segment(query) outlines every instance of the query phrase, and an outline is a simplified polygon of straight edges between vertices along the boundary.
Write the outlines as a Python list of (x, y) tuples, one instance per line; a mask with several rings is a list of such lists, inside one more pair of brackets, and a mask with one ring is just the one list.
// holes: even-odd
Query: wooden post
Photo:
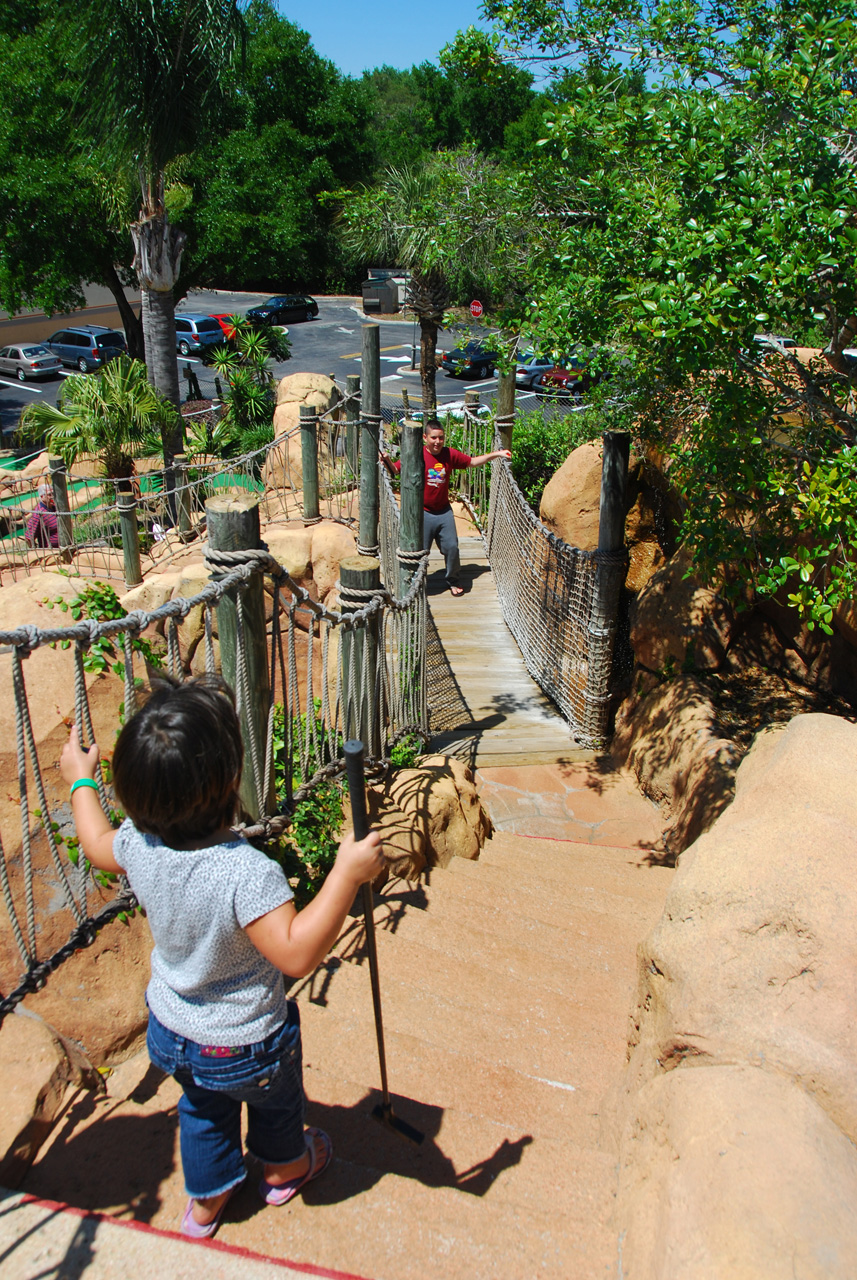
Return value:
[(359, 462), (359, 429), (360, 407), (357, 398), (360, 392), (360, 378), (356, 375), (347, 375), (346, 380), (346, 456), (352, 474), (355, 480), (358, 476)]
[(515, 399), (516, 389), (514, 367), (509, 373), (499, 373), (498, 384), (498, 391), (495, 404), (495, 427), (500, 440), (500, 447), (511, 450), (515, 411)]
[(187, 485), (187, 458), (184, 453), (175, 454), (174, 463), (174, 468), (178, 532), (182, 541), (189, 541), (192, 532), (190, 495)]
[(57, 516), (58, 544), (64, 561), (71, 559), (71, 550), (74, 541), (71, 516), (69, 508), (66, 467), (62, 458), (53, 456), (48, 460), (55, 507)]
[(123, 553), (125, 585), (129, 588), (140, 584), (143, 580), (140, 559), (139, 534), (137, 520), (137, 504), (132, 492), (120, 490), (117, 494), (117, 509), (119, 514)]
[(602, 480), (599, 519), (598, 561), (596, 569), (589, 629), (589, 655), (586, 693), (587, 713), (584, 729), (590, 741), (596, 744), (606, 738), (609, 709), (613, 651), (622, 589), (626, 570), (621, 557), (624, 550), (627, 478), (631, 436), (626, 432), (608, 432), (603, 433)]
[(317, 427), (318, 423), (316, 411), (312, 406), (300, 405), (303, 507), (303, 518), (305, 522), (315, 522), (320, 519), (319, 500), (318, 441)]
[[(421, 425), (406, 421), (402, 428), (401, 451), (400, 549), (409, 553), (421, 551), (423, 547), (424, 477), (423, 436)], [(417, 569), (416, 563), (399, 561), (398, 593), (401, 598), (407, 593)]]
[[(239, 637), (237, 605), (238, 589), (234, 588), (222, 597), (217, 609), (222, 675), (241, 703), (240, 717), (244, 754), (240, 796), (243, 807), (255, 822), (261, 815), (254, 778), (252, 755), (255, 748), (260, 777), (264, 778), (270, 693), (263, 574), (259, 572), (253, 575), (242, 593), (243, 634), (248, 702), (241, 697), (238, 666)], [(222, 551), (239, 551), (259, 548), (260, 530), (258, 498), (254, 495), (234, 491), (209, 498), (205, 505), (209, 543), (212, 549)], [(272, 814), (275, 800), (272, 778), (269, 794), (264, 798), (264, 808)], [(226, 573), (212, 573), (212, 582), (221, 579)]]
[(380, 421), (380, 332), (378, 325), (367, 325), (363, 327), (362, 364), (362, 414), (363, 420), (361, 436), (360, 497), (358, 548), (362, 555), (376, 557), (379, 550), (379, 479), (378, 472)]
[[(380, 709), (376, 696), (378, 659), (378, 618), (376, 614), (369, 622), (358, 628), (342, 628), (340, 644), (343, 707), (342, 732), (346, 739), (359, 738), (364, 744), (369, 755), (378, 759), (381, 753), (381, 732)], [(372, 592), (381, 590), (380, 561), (372, 557), (355, 556), (343, 559), (340, 565), (340, 608), (343, 613), (355, 613), (369, 603), (368, 598), (349, 598), (349, 591)], [(367, 679), (363, 684), (364, 671)]]

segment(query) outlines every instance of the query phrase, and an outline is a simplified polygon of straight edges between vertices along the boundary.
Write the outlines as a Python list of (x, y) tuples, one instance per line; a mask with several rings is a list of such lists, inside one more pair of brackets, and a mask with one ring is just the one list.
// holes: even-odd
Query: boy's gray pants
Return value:
[(445, 558), (445, 574), (447, 582), (450, 586), (458, 584), (460, 573), (460, 561), (458, 540), (453, 510), (450, 506), (444, 513), (436, 514), (423, 510), (423, 545), (425, 550), (430, 550), (435, 540), (441, 553)]

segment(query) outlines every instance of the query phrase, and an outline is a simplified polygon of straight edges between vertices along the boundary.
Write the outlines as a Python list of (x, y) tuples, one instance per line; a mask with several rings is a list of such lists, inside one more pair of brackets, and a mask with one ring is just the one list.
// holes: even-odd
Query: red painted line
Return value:
[(588, 841), (572, 840), (566, 838), (532, 835), (498, 829), (496, 833), (517, 838), (549, 841), (561, 843), (568, 843), (592, 849), (605, 848), (614, 848), (623, 849), (637, 853), (657, 852), (653, 846), (625, 846), (617, 844), (596, 844)]
[(147, 1223), (135, 1220), (118, 1219), (103, 1213), (85, 1210), (64, 1203), (24, 1194), (20, 1203), (33, 1205), (51, 1210), (69, 1213), (82, 1219), (89, 1219), (174, 1240), (189, 1246), (198, 1246), (239, 1257), (293, 1270), (310, 1276), (319, 1277), (323, 1280), (368, 1280), (367, 1277), (324, 1267), (309, 1263), (303, 1263), (259, 1253), (240, 1246), (232, 1245), (216, 1240), (193, 1240), (177, 1232), (154, 1227)]

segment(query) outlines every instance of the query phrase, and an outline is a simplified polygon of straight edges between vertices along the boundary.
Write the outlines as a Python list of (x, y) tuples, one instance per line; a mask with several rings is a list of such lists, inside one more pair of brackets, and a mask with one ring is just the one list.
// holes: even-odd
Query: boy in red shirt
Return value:
[[(459, 585), (460, 569), (459, 545), (453, 512), (449, 502), (449, 484), (452, 471), (482, 465), (496, 458), (511, 459), (511, 452), (505, 449), (474, 457), (445, 445), (445, 430), (435, 417), (427, 421), (424, 430), (424, 492), (423, 547), (428, 551), (435, 540), (445, 560), (445, 576), (453, 596), (463, 595), (463, 588)], [(382, 452), (381, 459), (388, 470), (400, 472), (401, 464)]]

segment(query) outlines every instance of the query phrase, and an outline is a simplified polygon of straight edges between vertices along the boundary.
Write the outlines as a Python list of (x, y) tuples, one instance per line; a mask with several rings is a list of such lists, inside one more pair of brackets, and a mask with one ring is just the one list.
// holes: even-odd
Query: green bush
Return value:
[(547, 412), (541, 407), (516, 416), (512, 444), (512, 470), (515, 480), (532, 509), (538, 514), (540, 501), (547, 483), (573, 450), (580, 445), (601, 435), (604, 428), (604, 418), (597, 407), (590, 410), (561, 416)]

